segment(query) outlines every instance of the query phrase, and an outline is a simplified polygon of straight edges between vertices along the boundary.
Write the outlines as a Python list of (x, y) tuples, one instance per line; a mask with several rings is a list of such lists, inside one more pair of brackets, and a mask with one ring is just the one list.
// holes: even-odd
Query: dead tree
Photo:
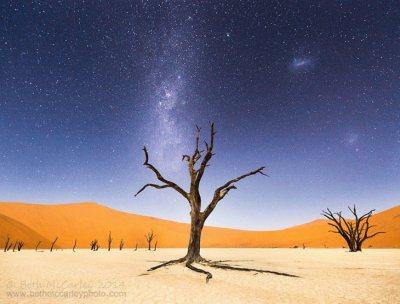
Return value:
[(73, 246), (73, 252), (75, 252), (75, 249), (77, 244), (77, 240), (76, 238)]
[(158, 250), (157, 249), (157, 246), (158, 242), (156, 240), (154, 247), (154, 251)]
[(24, 245), (24, 243), (25, 242), (21, 241), (19, 242), (18, 242), (17, 246), (17, 250), (20, 251), (21, 251)]
[[(184, 257), (176, 260), (169, 261), (149, 269), (149, 271), (155, 270), (161, 267), (173, 264), (183, 263), (191, 270), (205, 274), (207, 282), (212, 277), (211, 273), (193, 266), (194, 262), (201, 263), (207, 266), (216, 267), (224, 269), (230, 269), (235, 268), (228, 265), (220, 264), (209, 261), (200, 256), (201, 237), (204, 224), (207, 219), (214, 210), (220, 201), (232, 190), (237, 189), (235, 183), (236, 183), (250, 176), (258, 174), (267, 176), (263, 171), (266, 168), (263, 166), (259, 168), (232, 179), (215, 189), (213, 197), (206, 207), (202, 210), (202, 201), (199, 189), (201, 181), (207, 167), (214, 154), (214, 139), (216, 134), (214, 124), (210, 123), (210, 142), (205, 141), (205, 150), (201, 150), (199, 145), (201, 129), (196, 126), (197, 132), (196, 132), (194, 152), (190, 155), (183, 155), (181, 160), (187, 162), (190, 180), (190, 187), (188, 191), (184, 190), (181, 186), (163, 176), (160, 172), (149, 160), (149, 155), (146, 147), (143, 148), (145, 161), (143, 165), (152, 171), (160, 183), (159, 184), (151, 183), (146, 184), (134, 195), (136, 196), (147, 188), (166, 189), (172, 189), (179, 193), (188, 203), (191, 209), (190, 214), (191, 218), (190, 235), (187, 253)], [(242, 267), (236, 270), (246, 271)], [(257, 272), (266, 272), (261, 270)]]
[(14, 244), (13, 248), (13, 252), (14, 252), (17, 246), (18, 242), (17, 240)]
[(123, 249), (124, 243), (123, 239), (120, 240), (119, 250), (121, 251)]
[(8, 235), (7, 238), (5, 242), (4, 248), (4, 252), (9, 251), (7, 250), (10, 243), (10, 238)]
[(51, 253), (53, 249), (55, 244), (58, 239), (58, 237), (56, 237), (51, 246), (50, 251)]
[(146, 234), (144, 236), (148, 244), (148, 249), (150, 252), (151, 248), (151, 244), (155, 236), (156, 236), (153, 231), (151, 231)]
[(98, 251), (99, 247), (98, 240), (96, 239), (94, 240), (90, 243), (91, 249), (93, 251)]
[(135, 251), (137, 251), (138, 245), (138, 243), (136, 243)]
[(6, 251), (9, 251), (13, 245), (12, 241), (10, 244), (9, 242), (9, 244)]
[(110, 251), (111, 247), (112, 239), (111, 235), (111, 231), (109, 232), (108, 241), (108, 251)]
[(376, 232), (372, 234), (369, 234), (371, 228), (376, 226), (374, 225), (370, 225), (369, 221), (371, 216), (375, 209), (371, 210), (359, 217), (357, 214), (357, 210), (354, 204), (353, 208), (348, 207), (348, 208), (354, 216), (354, 220), (347, 220), (343, 217), (341, 212), (332, 213), (328, 207), (326, 212), (324, 209), (321, 214), (329, 220), (328, 224), (337, 230), (329, 230), (329, 232), (336, 233), (342, 236), (342, 237), (346, 242), (349, 248), (350, 252), (362, 251), (362, 245), (364, 241), (377, 235), (386, 232)]
[(41, 242), (42, 241), (38, 241), (38, 242), (35, 248), (35, 251), (37, 251), (39, 246)]

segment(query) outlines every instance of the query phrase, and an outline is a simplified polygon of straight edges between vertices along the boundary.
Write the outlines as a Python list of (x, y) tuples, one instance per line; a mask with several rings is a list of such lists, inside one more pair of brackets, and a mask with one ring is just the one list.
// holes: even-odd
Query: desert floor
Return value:
[(350, 253), (342, 249), (202, 249), (202, 255), (206, 258), (216, 260), (230, 260), (229, 264), (244, 267), (255, 268), (292, 274), (301, 277), (296, 278), (264, 273), (244, 272), (207, 268), (214, 276), (206, 285), (205, 276), (178, 265), (171, 266), (148, 273), (147, 269), (163, 261), (181, 257), (185, 254), (185, 249), (160, 249), (154, 252), (141, 249), (137, 251), (130, 249), (94, 252), (82, 249), (75, 252), (71, 250), (45, 251), (24, 250), (20, 252), (0, 252), (0, 303), (190, 303), (400, 303), (400, 250), (380, 249), (366, 249), (361, 253)]

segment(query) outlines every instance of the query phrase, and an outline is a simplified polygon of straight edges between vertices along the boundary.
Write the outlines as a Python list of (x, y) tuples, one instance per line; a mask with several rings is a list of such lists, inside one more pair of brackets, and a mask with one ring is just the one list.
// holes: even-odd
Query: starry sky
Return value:
[(187, 188), (190, 179), (181, 155), (192, 153), (194, 148), (195, 124), (202, 126), (202, 136), (209, 137), (209, 121), (215, 122), (217, 131), (214, 156), (201, 185), (204, 204), (210, 199), (214, 189), (232, 178), (264, 165), (270, 177), (257, 175), (240, 182), (218, 206), (208, 220), (209, 225), (259, 230), (278, 229), (318, 218), (322, 209), (343, 210), (350, 204), (356, 204), (362, 210), (383, 210), (400, 203), (400, 1), (340, 1), (336, 0), (302, 1), (165, 1), (0, 1), (0, 201), (21, 201), (46, 204), (71, 202), (94, 201), (120, 210), (185, 222), (189, 222), (189, 205), (173, 190), (148, 189), (135, 198), (133, 194), (145, 183), (156, 181), (151, 171), (143, 167), (143, 144), (148, 147), (151, 162), (168, 178)]

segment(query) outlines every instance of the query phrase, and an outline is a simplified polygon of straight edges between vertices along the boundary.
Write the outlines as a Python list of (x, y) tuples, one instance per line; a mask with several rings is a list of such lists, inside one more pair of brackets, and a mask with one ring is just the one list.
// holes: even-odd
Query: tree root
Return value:
[(180, 259), (172, 260), (168, 261), (161, 264), (148, 269), (148, 271), (153, 271), (157, 269), (171, 265), (177, 264), (181, 263), (186, 262), (185, 266), (189, 269), (196, 272), (201, 273), (206, 275), (206, 284), (213, 277), (211, 273), (207, 271), (193, 266), (192, 263), (196, 262), (202, 265), (226, 270), (230, 270), (250, 272), (256, 272), (256, 274), (261, 273), (266, 273), (283, 276), (296, 278), (300, 278), (299, 276), (287, 273), (272, 271), (252, 268), (238, 267), (220, 263), (222, 261), (213, 261), (207, 260), (201, 257), (197, 258), (196, 261), (189, 261), (186, 256)]
[(161, 264), (153, 267), (147, 270), (149, 271), (153, 271), (157, 269), (171, 265), (178, 264), (183, 262), (186, 261), (186, 257), (184, 257), (179, 259), (173, 260), (171, 260)]
[(236, 267), (224, 264), (212, 262), (210, 263), (200, 263), (203, 264), (203, 265), (226, 270), (232, 270), (249, 272), (264, 273), (266, 273), (278, 275), (290, 277), (294, 277), (299, 278), (299, 276), (294, 275), (286, 273), (273, 271), (258, 269), (252, 268)]
[(187, 263), (186, 266), (188, 268), (192, 270), (193, 271), (201, 273), (206, 274), (206, 283), (208, 283), (208, 281), (212, 278), (212, 274), (211, 273), (199, 268), (194, 267), (191, 263)]

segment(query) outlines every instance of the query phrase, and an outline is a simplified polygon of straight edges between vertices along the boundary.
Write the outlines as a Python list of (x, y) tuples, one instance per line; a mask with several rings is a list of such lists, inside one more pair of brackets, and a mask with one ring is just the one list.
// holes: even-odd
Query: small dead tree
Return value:
[[(268, 272), (270, 271), (257, 270), (245, 268), (234, 267), (224, 264), (209, 261), (203, 258), (200, 254), (200, 249), (202, 230), (207, 219), (214, 210), (221, 200), (223, 200), (231, 190), (237, 189), (236, 183), (250, 176), (258, 174), (267, 176), (263, 171), (266, 168), (263, 166), (259, 168), (232, 179), (215, 189), (213, 197), (204, 210), (202, 210), (202, 201), (199, 189), (202, 178), (209, 163), (214, 155), (214, 141), (216, 133), (213, 123), (210, 123), (210, 141), (205, 143), (205, 150), (202, 150), (199, 145), (201, 129), (196, 125), (195, 147), (193, 154), (182, 156), (182, 161), (187, 162), (190, 181), (190, 187), (188, 191), (183, 188), (174, 182), (164, 177), (154, 165), (150, 163), (148, 151), (146, 147), (143, 148), (144, 156), (144, 165), (153, 172), (160, 183), (159, 184), (151, 183), (145, 184), (134, 196), (138, 195), (147, 188), (164, 189), (168, 188), (174, 190), (187, 201), (191, 209), (190, 214), (191, 219), (189, 243), (186, 255), (180, 259), (169, 261), (157, 266), (151, 268), (147, 271), (152, 271), (165, 266), (181, 263), (185, 263), (185, 266), (194, 271), (205, 274), (207, 283), (212, 276), (210, 272), (194, 267), (192, 264), (196, 262), (207, 266), (225, 269), (245, 271)], [(292, 276), (288, 274), (276, 273), (276, 274)]]
[(9, 244), (6, 251), (9, 251), (13, 245), (12, 241), (10, 244), (9, 242)]
[(371, 216), (375, 209), (371, 210), (368, 212), (360, 216), (357, 215), (357, 211), (355, 205), (354, 205), (352, 209), (349, 205), (348, 208), (355, 218), (352, 220), (347, 220), (343, 217), (341, 212), (332, 213), (330, 209), (323, 210), (321, 214), (329, 220), (328, 224), (337, 230), (329, 230), (329, 232), (336, 233), (340, 235), (346, 242), (349, 248), (349, 251), (352, 252), (362, 251), (362, 245), (364, 241), (375, 236), (379, 234), (386, 233), (380, 231), (369, 235), (370, 229), (376, 225), (370, 225), (369, 221)]
[(53, 249), (57, 240), (58, 240), (58, 237), (56, 237), (51, 246), (50, 251), (51, 253)]
[(35, 251), (37, 251), (40, 244), (41, 244), (41, 240), (40, 242), (39, 240), (35, 248)]
[(123, 239), (120, 240), (119, 249), (121, 251), (123, 249), (124, 243)]
[(156, 236), (153, 231), (151, 231), (146, 234), (144, 236), (148, 244), (148, 249), (150, 252), (151, 248), (151, 244), (155, 236)]
[(14, 244), (13, 248), (13, 252), (14, 252), (17, 246), (18, 242), (17, 240)]
[(136, 243), (135, 251), (137, 251), (138, 245), (138, 243)]
[(76, 238), (73, 246), (73, 252), (75, 252), (75, 249), (77, 244), (77, 240)]
[(8, 249), (10, 242), (10, 238), (8, 235), (4, 245), (4, 252), (8, 251)]
[(154, 247), (154, 251), (158, 250), (157, 249), (157, 246), (158, 242), (156, 240)]
[(19, 241), (17, 247), (18, 251), (21, 251), (24, 245), (24, 242), (23, 241)]
[(111, 231), (109, 232), (108, 241), (108, 251), (110, 251), (111, 247), (112, 239), (111, 235)]
[(96, 239), (92, 241), (91, 240), (90, 247), (91, 245), (91, 250), (94, 251), (98, 251), (99, 247), (98, 240)]

